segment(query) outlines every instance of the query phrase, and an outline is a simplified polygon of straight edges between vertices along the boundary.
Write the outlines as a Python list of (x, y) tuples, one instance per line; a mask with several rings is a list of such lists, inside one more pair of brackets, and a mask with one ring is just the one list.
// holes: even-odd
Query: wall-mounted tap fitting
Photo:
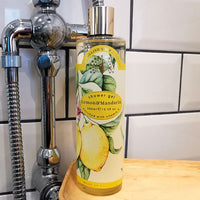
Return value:
[(56, 129), (55, 120), (55, 78), (61, 66), (60, 59), (56, 51), (63, 43), (65, 39), (66, 26), (64, 21), (56, 12), (56, 7), (58, 7), (61, 1), (55, 0), (39, 0), (37, 1), (33, 0), (33, 4), (39, 8), (37, 14), (32, 17), (33, 30), (33, 34), (31, 44), (38, 51), (38, 55), (35, 59), (35, 64), (41, 78), (41, 108), (42, 118), (41, 125), (42, 139), (41, 146), (37, 154), (37, 166), (33, 173), (33, 183), (36, 188), (40, 193), (40, 200), (58, 199), (58, 192), (61, 184), (61, 180), (58, 174), (59, 168), (60, 158), (60, 154), (56, 146), (55, 137), (55, 127)]
[(58, 49), (63, 43), (65, 38), (65, 34), (66, 30), (65, 23), (61, 16), (59, 16), (56, 12), (56, 7), (59, 5), (60, 1), (58, 0), (51, 0), (47, 1), (37, 0), (39, 1), (34, 1), (34, 5), (36, 6), (40, 6), (40, 9), (39, 9), (37, 14), (32, 17), (33, 29), (33, 36), (31, 42), (31, 46), (32, 44), (33, 48), (38, 49), (42, 51), (45, 51), (53, 49)]
[(35, 59), (35, 63), (41, 78), (41, 102), (42, 112), (41, 131), (42, 133), (41, 146), (37, 154), (37, 167), (33, 173), (33, 183), (36, 188), (40, 193), (40, 200), (46, 200), (51, 199), (50, 197), (56, 193), (60, 187), (61, 183), (61, 180), (58, 173), (59, 172), (60, 154), (56, 146), (55, 133), (56, 133), (55, 116), (55, 77), (57, 74), (61, 65), (60, 59), (56, 54), (56, 50), (52, 50), (50, 51), (41, 51)]

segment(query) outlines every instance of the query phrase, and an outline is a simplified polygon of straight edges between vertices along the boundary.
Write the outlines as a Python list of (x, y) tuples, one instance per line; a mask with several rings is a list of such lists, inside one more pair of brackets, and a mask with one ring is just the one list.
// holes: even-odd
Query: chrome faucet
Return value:
[(60, 2), (58, 0), (50, 1), (45, 1), (33, 0), (34, 6), (39, 7), (38, 13), (32, 18), (33, 30), (33, 34), (31, 44), (34, 48), (38, 50), (38, 54), (35, 60), (35, 64), (37, 68), (41, 78), (41, 104), (42, 118), (41, 123), (42, 139), (41, 146), (37, 154), (37, 162), (38, 166), (36, 168), (33, 172), (33, 184), (40, 193), (40, 200), (46, 200), (55, 199), (56, 196), (58, 196), (58, 192), (61, 184), (61, 180), (58, 176), (58, 170), (60, 159), (60, 155), (55, 142), (55, 77), (59, 71), (60, 65), (60, 59), (57, 55), (56, 51), (63, 43), (65, 39), (65, 35), (66, 29), (64, 20), (56, 13), (56, 7), (58, 7)]
[(18, 69), (21, 65), (21, 58), (19, 54), (19, 43), (21, 41), (30, 43), (32, 47), (38, 51), (38, 54), (35, 59), (35, 64), (41, 78), (41, 115), (42, 117), (41, 124), (42, 139), (41, 146), (37, 154), (37, 166), (33, 172), (33, 185), (40, 193), (40, 200), (54, 200), (58, 199), (58, 192), (62, 181), (58, 173), (60, 158), (59, 152), (56, 146), (55, 135), (55, 79), (60, 67), (60, 59), (57, 55), (57, 49), (79, 38), (86, 37), (88, 33), (88, 25), (78, 25), (65, 23), (61, 16), (56, 13), (56, 8), (60, 5), (60, 0), (33, 0), (34, 6), (38, 8), (38, 12), (29, 20), (15, 20), (6, 26), (2, 34), (2, 66), (6, 71), (6, 78), (8, 97), (9, 128), (10, 140), (11, 155), (13, 174), (13, 194), (15, 200), (26, 200), (24, 163), (20, 117), (20, 109), (18, 85)]

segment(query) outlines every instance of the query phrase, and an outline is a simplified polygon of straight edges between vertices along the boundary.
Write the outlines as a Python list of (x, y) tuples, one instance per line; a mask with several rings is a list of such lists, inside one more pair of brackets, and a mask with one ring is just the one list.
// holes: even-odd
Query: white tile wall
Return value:
[(122, 0), (105, 0), (105, 5), (111, 6), (115, 8), (115, 27), (114, 32), (116, 37), (120, 37), (126, 40), (126, 44), (127, 48), (129, 48), (129, 44), (130, 38), (129, 39), (130, 25), (130, 0), (123, 0), (123, 3)]
[(198, 139), (200, 136), (200, 113), (194, 113), (192, 114), (163, 115), (152, 116), (130, 117), (129, 122), (128, 149), (128, 157), (131, 158), (159, 159), (172, 159), (195, 160), (200, 160), (200, 140)]
[[(181, 53), (174, 53), (169, 51), (183, 51), (185, 52), (196, 51), (200, 53), (200, 43), (199, 39), (200, 31), (200, 0), (176, 0), (172, 1), (160, 0), (134, 0), (132, 44), (132, 48), (147, 50), (146, 52), (139, 52), (131, 51), (127, 52), (127, 72), (126, 95), (126, 113), (129, 117), (128, 136), (128, 157), (132, 158), (178, 159), (200, 160), (199, 138), (200, 128), (200, 113), (189, 113), (192, 110), (199, 110), (200, 106), (199, 86), (200, 74), (199, 68), (200, 62), (199, 54), (195, 55), (187, 53), (183, 56), (182, 82), (180, 108), (182, 112), (188, 111), (188, 113), (182, 114), (174, 114), (170, 112), (178, 112), (179, 95), (181, 71)], [(19, 72), (20, 82), (21, 104), (22, 119), (40, 119), (40, 94), (39, 83), (40, 81), (33, 64), (33, 60), (36, 52), (30, 49), (20, 49), (23, 65)], [(68, 102), (68, 117), (75, 117), (75, 50), (69, 50), (69, 77), (65, 77), (66, 70), (65, 50), (58, 51), (63, 64), (56, 78), (56, 118), (65, 118), (65, 102)], [(6, 99), (4, 70), (0, 69), (0, 132), (2, 137), (0, 141), (0, 159), (1, 163), (0, 174), (1, 179), (0, 184), (0, 193), (11, 191), (11, 172), (8, 137), (7, 124), (2, 124), (1, 122), (7, 120), (7, 104)], [(76, 156), (75, 149), (75, 121), (66, 121), (56, 121), (56, 142), (61, 154), (61, 164), (60, 168), (61, 174), (63, 177), (70, 163)], [(27, 188), (32, 189), (31, 183), (32, 171), (36, 157), (36, 152), (40, 145), (40, 123), (26, 123), (22, 124), (25, 154), (25, 164)], [(30, 0), (0, 0), (0, 33), (8, 22), (18, 18), (27, 19), (36, 11)], [(129, 48), (130, 35), (130, 0), (105, 0), (105, 4), (115, 7), (115, 35), (124, 38), (127, 42), (127, 48)], [(61, 0), (61, 4), (57, 11), (63, 17), (66, 22), (80, 24), (87, 22), (87, 9), (91, 0)], [(38, 193), (28, 193), (28, 200), (39, 199)], [(0, 195), (1, 200), (11, 200), (13, 195)], [(169, 112), (168, 115), (151, 115), (156, 112)], [(69, 79), (69, 86), (65, 86), (65, 78)], [(161, 50), (169, 53), (162, 53), (158, 51), (151, 52), (151, 50)], [(69, 94), (65, 95), (66, 91), (66, 87), (69, 87)], [(141, 115), (136, 117), (135, 114)], [(143, 115), (145, 113), (149, 116)]]
[(181, 59), (181, 55), (177, 54), (150, 53), (136, 52), (127, 52), (127, 62), (126, 85), (126, 114), (141, 113), (161, 112), (178, 111), (178, 103), (179, 89), (180, 77)]
[(200, 63), (200, 55), (196, 55), (186, 54), (184, 56), (183, 68), (182, 73), (182, 80), (181, 99), (180, 109), (181, 111), (194, 110), (199, 110), (200, 108)]
[(200, 51), (200, 42), (199, 38), (200, 32), (200, 15), (199, 11), (200, 7), (200, 2), (197, 0), (176, 0), (172, 1), (162, 0), (134, 0), (133, 21), (133, 33), (132, 35), (133, 39), (132, 48), (139, 49), (150, 49), (163, 50), (186, 51)]
[(0, 186), (0, 192), (4, 192), (12, 190), (11, 189), (11, 184), (12, 182), (10, 174), (11, 174), (11, 163), (9, 157), (10, 157), (9, 144), (8, 133), (8, 129), (7, 125), (1, 125), (0, 128), (1, 137), (0, 144), (0, 153), (1, 151), (0, 158), (1, 162), (0, 175), (1, 179)]
[(29, 19), (33, 12), (33, 6), (31, 2), (31, 0), (17, 0), (19, 1), (12, 0), (6, 1), (8, 0), (1, 0), (0, 3), (0, 11), (1, 15), (0, 20), (0, 33), (1, 33), (4, 27), (10, 22), (17, 19)]

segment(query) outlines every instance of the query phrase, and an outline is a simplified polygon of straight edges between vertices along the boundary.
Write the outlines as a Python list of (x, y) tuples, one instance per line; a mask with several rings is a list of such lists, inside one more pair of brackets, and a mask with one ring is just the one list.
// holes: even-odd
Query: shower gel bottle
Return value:
[(76, 147), (77, 151), (77, 184), (85, 192), (96, 195), (107, 195), (112, 194), (120, 190), (122, 186), (123, 160), (124, 156), (124, 142), (125, 122), (124, 118), (125, 92), (125, 41), (118, 38), (113, 37), (114, 23), (114, 7), (97, 6), (89, 8), (89, 38), (78, 40), (76, 44), (77, 54), (76, 77), (76, 98), (77, 108), (76, 123), (77, 143)]

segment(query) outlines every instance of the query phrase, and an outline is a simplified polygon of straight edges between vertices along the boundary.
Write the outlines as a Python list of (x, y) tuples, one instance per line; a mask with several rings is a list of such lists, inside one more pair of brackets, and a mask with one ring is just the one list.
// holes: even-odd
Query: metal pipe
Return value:
[[(50, 51), (42, 52), (41, 52), (36, 59), (36, 65), (39, 73), (41, 77), (41, 92), (42, 124), (41, 128), (42, 134), (42, 138), (41, 147), (38, 153), (38, 164), (43, 168), (48, 168), (59, 164), (60, 158), (60, 156), (56, 147), (55, 134), (55, 81), (55, 77), (57, 74), (59, 70), (61, 65), (60, 63), (60, 59), (57, 55), (55, 50)], [(48, 151), (48, 155), (47, 157), (47, 153)]]
[(25, 174), (24, 167), (24, 162), (23, 147), (21, 127), (20, 118), (20, 106), (18, 80), (18, 69), (21, 65), (21, 60), (19, 55), (18, 44), (19, 40), (24, 39), (30, 39), (32, 34), (32, 24), (30, 20), (15, 20), (6, 26), (2, 34), (2, 66), (6, 71), (7, 98), (8, 102), (8, 119), (9, 127), (10, 143), (11, 161), (12, 167), (13, 189), (13, 195), (15, 200), (26, 200)]
[(41, 89), (42, 109), (42, 147), (46, 149), (51, 149), (55, 148), (55, 77), (41, 77)]
[(61, 65), (59, 56), (57, 56), (56, 50), (61, 47), (65, 39), (66, 33), (66, 28), (65, 23), (61, 16), (56, 13), (56, 6), (57, 8), (61, 0), (33, 0), (34, 5), (38, 7), (38, 12), (32, 18), (33, 28), (34, 26), (32, 41), (31, 39), (31, 44), (34, 48), (38, 50), (38, 55), (35, 60), (35, 65), (38, 71), (41, 78), (41, 104), (42, 122), (41, 126), (42, 138), (41, 146), (37, 154), (37, 164), (38, 164), (33, 173), (33, 184), (40, 193), (40, 200), (58, 199), (58, 192), (61, 184), (61, 180), (58, 174), (60, 159), (60, 155), (58, 150), (56, 146), (55, 137), (55, 78)]
[(33, 177), (33, 183), (36, 188), (40, 193), (40, 200), (46, 200), (52, 198), (56, 200), (55, 196), (58, 192), (60, 187), (61, 182), (58, 175), (58, 171), (60, 160), (60, 155), (58, 150), (56, 146), (55, 135), (55, 77), (57, 74), (60, 67), (60, 59), (57, 55), (55, 49), (50, 51), (44, 51), (40, 52), (36, 58), (35, 64), (41, 77), (41, 96), (42, 118), (42, 124), (41, 128), (42, 134), (42, 139), (41, 146), (37, 154), (37, 161), (38, 167), (34, 170)]
[(86, 38), (88, 34), (88, 25), (84, 24), (86, 25), (76, 24), (70, 24), (66, 23), (66, 29), (65, 40), (63, 44), (65, 45), (65, 43), (67, 44), (69, 42), (74, 42), (79, 39)]
[(104, 6), (104, 0), (92, 0), (93, 6)]
[(57, 49), (61, 47), (66, 42), (74, 42), (77, 38), (87, 37), (88, 31), (88, 25), (74, 25), (66, 24), (60, 15), (56, 14), (56, 7), (60, 5), (60, 0), (33, 0), (33, 4), (38, 8), (38, 12), (32, 18), (33, 30), (33, 34), (31, 42), (32, 47), (38, 50), (38, 55), (36, 58), (35, 64), (41, 77), (41, 87), (42, 127), (41, 125), (42, 133), (42, 142), (37, 154), (37, 166), (33, 173), (33, 184), (40, 193), (40, 200), (49, 200), (51, 199), (58, 200), (58, 191), (60, 187), (61, 180), (58, 174), (60, 159), (60, 155), (55, 143), (55, 78), (60, 67), (60, 59), (57, 55)]

